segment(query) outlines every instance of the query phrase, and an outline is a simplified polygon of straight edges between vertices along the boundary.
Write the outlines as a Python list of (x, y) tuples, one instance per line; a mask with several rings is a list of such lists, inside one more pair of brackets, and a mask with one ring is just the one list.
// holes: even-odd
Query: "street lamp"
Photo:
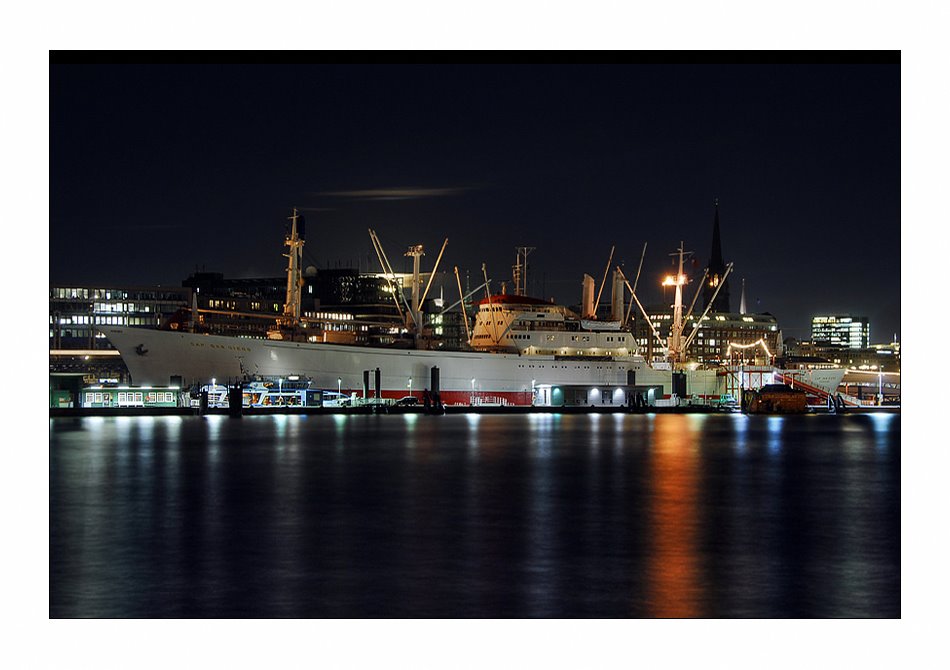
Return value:
[(471, 394), (470, 405), (474, 405), (475, 391), (475, 382), (476, 382), (475, 378), (471, 378), (471, 390), (472, 388)]
[(408, 379), (408, 383), (409, 395), (412, 396), (412, 379), (411, 375)]
[(338, 377), (338, 395), (342, 395), (341, 390), (342, 379)]

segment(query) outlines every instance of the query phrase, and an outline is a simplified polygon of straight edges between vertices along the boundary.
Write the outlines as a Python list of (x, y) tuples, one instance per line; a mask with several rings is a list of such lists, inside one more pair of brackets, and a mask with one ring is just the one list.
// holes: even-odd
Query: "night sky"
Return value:
[(87, 66), (50, 65), (50, 282), (56, 284), (177, 285), (197, 268), (237, 277), (282, 276), (285, 219), (296, 206), (308, 217), (306, 264), (379, 269), (367, 229), (376, 229), (396, 270), (410, 269), (403, 253), (410, 244), (425, 244), (424, 268), (430, 268), (445, 236), (446, 297), (457, 298), (451, 266), (470, 272), (473, 288), (485, 262), (494, 287), (509, 280), (517, 245), (538, 247), (530, 257), (529, 293), (579, 303), (583, 272), (601, 280), (612, 244), (629, 277), (635, 275), (643, 244), (649, 243), (638, 293), (646, 303), (664, 299), (659, 284), (681, 239), (697, 256), (697, 280), (709, 258), (715, 198), (719, 198), (723, 255), (736, 264), (730, 283), (733, 310), (738, 310), (740, 279), (745, 278), (749, 311), (769, 311), (778, 318), (786, 336), (807, 337), (812, 314), (841, 312), (870, 317), (872, 342), (887, 341), (900, 330), (900, 65), (811, 65), (711, 66)]

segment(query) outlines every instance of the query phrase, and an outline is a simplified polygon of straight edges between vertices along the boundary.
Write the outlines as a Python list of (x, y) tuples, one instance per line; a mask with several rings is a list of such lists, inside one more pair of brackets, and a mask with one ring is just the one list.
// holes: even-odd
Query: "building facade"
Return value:
[(190, 289), (175, 287), (69, 287), (51, 286), (49, 306), (49, 333), (51, 350), (70, 349), (100, 350), (113, 348), (101, 332), (98, 326), (119, 325), (153, 328), (160, 327), (166, 319), (190, 302)]
[(83, 373), (87, 383), (103, 380), (127, 381), (128, 372), (118, 353), (101, 332), (103, 326), (118, 325), (148, 328), (157, 328), (191, 301), (189, 288), (155, 286), (51, 286), (49, 296), (49, 344), (51, 373)]
[[(776, 318), (769, 313), (748, 314), (711, 312), (702, 319), (701, 326), (697, 315), (685, 320), (684, 339), (696, 332), (686, 352), (687, 360), (705, 364), (727, 364), (731, 363), (770, 364), (783, 355), (783, 341), (781, 329)], [(648, 322), (642, 316), (635, 321), (634, 332), (640, 353), (650, 360), (662, 356), (661, 347)], [(670, 335), (673, 321), (673, 311), (667, 307), (654, 306), (645, 308), (664, 343)]]
[(814, 344), (820, 346), (830, 346), (855, 349), (866, 349), (870, 347), (869, 324), (867, 317), (848, 315), (824, 315), (814, 316), (812, 320), (812, 334), (811, 339)]
[[(367, 341), (372, 335), (401, 325), (387, 281), (380, 276), (361, 273), (353, 269), (335, 269), (319, 270), (310, 266), (304, 274), (301, 295), (301, 314), (313, 341), (346, 343)], [(256, 278), (226, 278), (222, 273), (205, 273), (192, 274), (182, 284), (193, 290), (197, 318), (194, 322), (195, 330), (230, 336), (263, 339), (283, 312), (287, 291), (286, 277)], [(183, 311), (176, 328), (189, 329), (194, 318), (190, 309)]]
[(785, 343), (786, 355), (789, 366), (818, 368), (823, 367), (844, 367), (850, 370), (900, 372), (901, 364), (901, 346), (899, 342), (884, 344), (874, 344), (867, 347), (856, 348), (837, 345), (818, 344), (812, 341), (798, 341), (790, 337)]

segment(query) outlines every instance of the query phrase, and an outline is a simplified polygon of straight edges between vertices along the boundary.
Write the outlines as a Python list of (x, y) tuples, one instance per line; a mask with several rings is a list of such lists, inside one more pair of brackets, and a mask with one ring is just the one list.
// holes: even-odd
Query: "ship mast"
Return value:
[(305, 241), (298, 227), (298, 211), (294, 208), (292, 218), (291, 234), (286, 238), (285, 243), (289, 248), (289, 253), (285, 255), (288, 259), (288, 276), (287, 293), (284, 308), (284, 316), (292, 320), (294, 325), (298, 323), (301, 316), (301, 295), (304, 282), (302, 275), (302, 254)]
[(304, 283), (302, 275), (302, 255), (305, 235), (303, 217), (299, 216), (296, 208), (294, 208), (293, 215), (288, 219), (292, 222), (290, 234), (285, 237), (285, 245), (289, 247), (289, 252), (283, 255), (288, 258), (286, 295), (282, 314), (276, 318), (276, 328), (268, 332), (268, 338), (273, 339), (293, 339), (293, 333), (300, 324), (302, 288)]
[(512, 268), (515, 287), (515, 296), (523, 296), (527, 295), (527, 257), (536, 247), (521, 246), (516, 248), (516, 263)]
[(418, 244), (409, 247), (407, 252), (403, 255), (413, 258), (413, 273), (411, 289), (411, 316), (417, 336), (421, 333), (420, 302), (420, 260), (424, 253), (424, 249), (422, 244)]
[(674, 363), (680, 362), (683, 354), (682, 340), (683, 322), (683, 311), (682, 288), (687, 283), (687, 279), (683, 272), (684, 256), (693, 252), (685, 252), (682, 240), (678, 250), (674, 255), (678, 255), (678, 271), (676, 277), (667, 276), (662, 285), (675, 287), (675, 295), (673, 307), (673, 322), (668, 342), (669, 357)]

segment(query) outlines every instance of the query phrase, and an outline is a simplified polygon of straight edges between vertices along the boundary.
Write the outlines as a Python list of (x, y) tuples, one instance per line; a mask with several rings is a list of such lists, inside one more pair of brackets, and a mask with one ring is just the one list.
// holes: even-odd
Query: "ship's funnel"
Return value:
[(622, 273), (616, 268), (613, 273), (612, 282), (611, 307), (611, 312), (610, 321), (621, 321), (624, 317), (624, 279)]
[(586, 319), (591, 319), (595, 318), (596, 314), (594, 303), (594, 280), (589, 274), (584, 274), (582, 286), (582, 317)]

